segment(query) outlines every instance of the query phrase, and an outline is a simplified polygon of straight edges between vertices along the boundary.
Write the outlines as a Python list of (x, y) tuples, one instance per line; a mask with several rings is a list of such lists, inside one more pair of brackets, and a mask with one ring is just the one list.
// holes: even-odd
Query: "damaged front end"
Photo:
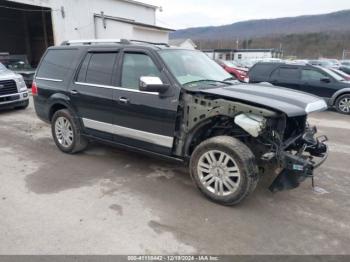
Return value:
[(276, 154), (276, 158), (278, 161), (279, 166), (282, 170), (269, 188), (273, 192), (287, 190), (297, 188), (306, 178), (311, 178), (313, 186), (314, 170), (325, 162), (328, 156), (328, 148), (325, 142), (329, 139), (325, 136), (316, 137), (317, 130), (316, 127), (311, 127), (307, 126), (304, 133), (286, 141)]

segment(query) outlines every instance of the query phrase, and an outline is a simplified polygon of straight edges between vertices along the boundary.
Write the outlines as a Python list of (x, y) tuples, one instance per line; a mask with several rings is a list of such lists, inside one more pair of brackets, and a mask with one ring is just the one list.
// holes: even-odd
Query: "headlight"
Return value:
[(235, 117), (235, 123), (248, 133), (254, 137), (258, 137), (263, 130), (265, 129), (266, 125), (266, 120), (264, 117), (252, 114), (241, 114)]
[(23, 78), (23, 76), (19, 75), (18, 74), (17, 78), (16, 78), (19, 89), (20, 92), (27, 91), (27, 87), (25, 82)]
[(310, 103), (306, 106), (305, 111), (308, 114), (314, 112), (319, 112), (327, 110), (328, 107), (327, 106), (326, 102), (323, 100), (318, 100), (318, 101), (311, 103)]

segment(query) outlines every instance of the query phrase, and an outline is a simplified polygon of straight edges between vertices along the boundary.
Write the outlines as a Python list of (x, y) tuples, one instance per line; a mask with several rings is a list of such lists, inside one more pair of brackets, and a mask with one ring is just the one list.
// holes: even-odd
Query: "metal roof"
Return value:
[(166, 31), (176, 31), (173, 29), (167, 28), (154, 25), (137, 22), (135, 20), (127, 19), (119, 17), (115, 17), (106, 15), (98, 14), (94, 14), (94, 17), (102, 18), (119, 22), (130, 24), (143, 27), (149, 28), (157, 30)]
[(133, 0), (119, 0), (117, 1), (121, 1), (137, 5), (143, 6), (154, 9), (158, 9), (160, 7), (153, 5), (142, 2)]

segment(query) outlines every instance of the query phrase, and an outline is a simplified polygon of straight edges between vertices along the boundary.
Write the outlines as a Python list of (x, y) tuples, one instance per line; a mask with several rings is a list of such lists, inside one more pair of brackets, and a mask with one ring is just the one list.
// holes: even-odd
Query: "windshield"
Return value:
[(32, 69), (32, 67), (28, 64), (25, 62), (21, 60), (10, 60), (6, 62), (5, 63), (6, 67), (11, 70), (17, 70)]
[(321, 68), (321, 70), (325, 71), (325, 72), (338, 81), (345, 81), (345, 79), (331, 70), (326, 68)]
[(158, 52), (172, 73), (176, 78), (181, 85), (185, 85), (191, 83), (200, 85), (201, 84), (203, 85), (205, 81), (225, 81), (233, 77), (228, 73), (220, 66), (203, 53), (199, 51), (185, 50), (162, 50)]

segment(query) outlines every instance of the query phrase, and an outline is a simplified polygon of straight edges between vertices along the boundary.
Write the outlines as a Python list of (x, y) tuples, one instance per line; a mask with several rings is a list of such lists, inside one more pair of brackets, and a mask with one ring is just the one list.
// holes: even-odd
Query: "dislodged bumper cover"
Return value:
[(303, 143), (302, 149), (296, 154), (293, 154), (287, 151), (281, 152), (281, 164), (284, 169), (282, 171), (277, 177), (272, 184), (269, 189), (273, 192), (297, 188), (305, 179), (309, 178), (313, 178), (314, 174), (314, 170), (320, 166), (325, 162), (328, 157), (328, 146), (324, 143), (328, 140), (326, 136), (319, 137), (315, 139), (314, 136), (317, 131), (314, 127), (313, 129), (308, 129), (301, 140)]

